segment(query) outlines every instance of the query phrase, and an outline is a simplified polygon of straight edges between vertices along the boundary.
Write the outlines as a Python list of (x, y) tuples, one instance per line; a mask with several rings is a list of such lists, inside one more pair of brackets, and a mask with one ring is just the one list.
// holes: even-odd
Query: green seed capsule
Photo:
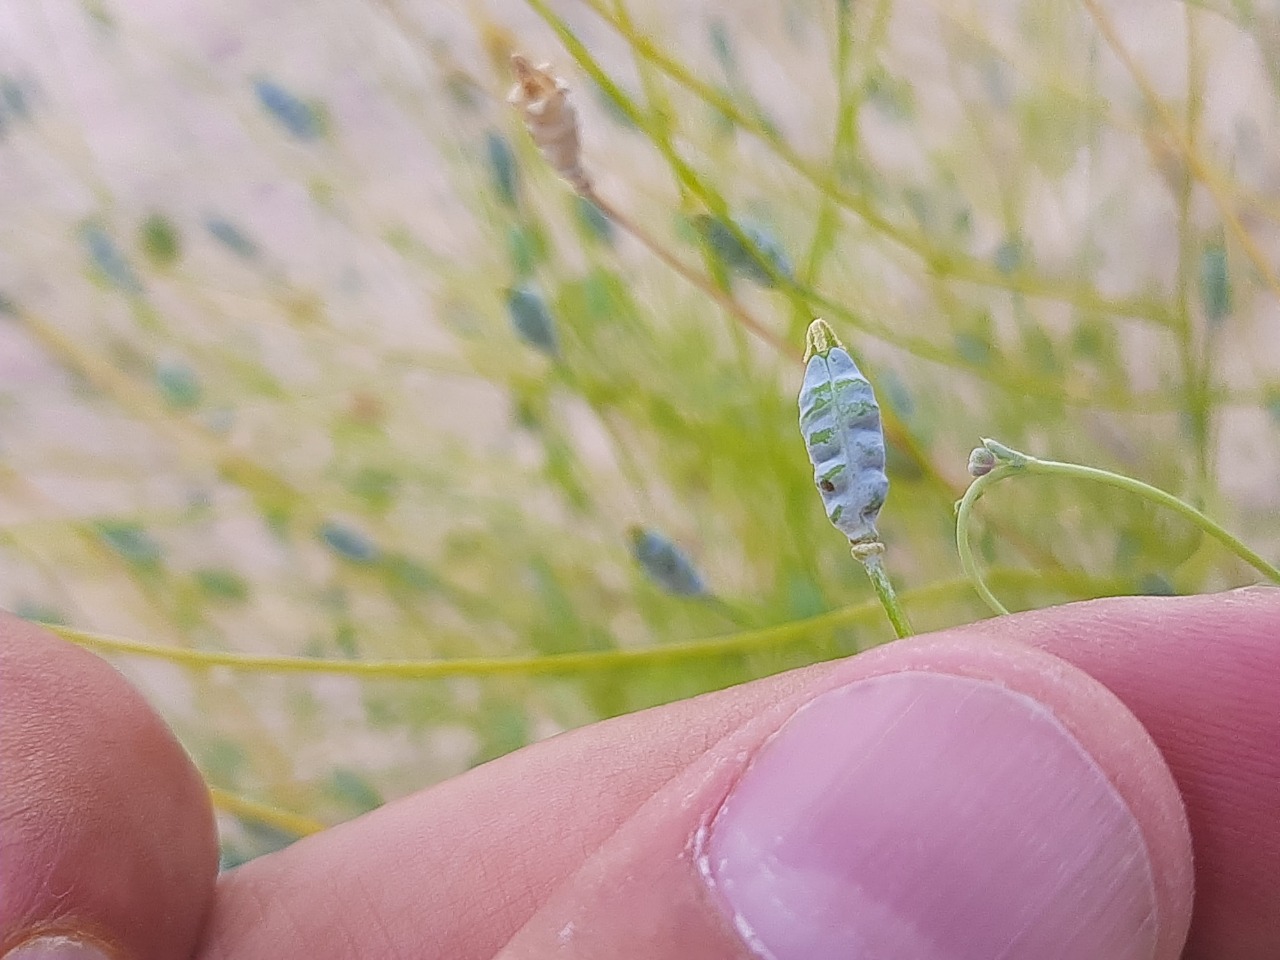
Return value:
[(1220, 323), (1232, 312), (1232, 290), (1225, 245), (1220, 240), (1206, 245), (1201, 256), (1201, 273), (1200, 282), (1201, 298), (1206, 318), (1213, 323)]
[(381, 552), (375, 543), (369, 539), (362, 533), (344, 524), (334, 521), (327, 521), (320, 528), (318, 532), (319, 537), (332, 551), (345, 559), (358, 564), (372, 564), (380, 558)]
[(789, 280), (793, 275), (793, 267), (779, 241), (762, 226), (745, 221), (734, 221), (737, 228), (750, 242), (754, 250), (744, 245), (736, 234), (721, 220), (706, 214), (693, 217), (693, 225), (704, 241), (729, 270), (766, 287), (776, 287), (778, 276)]
[(158, 364), (155, 370), (155, 379), (157, 387), (163, 398), (171, 407), (181, 410), (189, 410), (199, 406), (203, 393), (201, 383), (196, 373), (190, 367), (178, 362), (171, 361)]
[(559, 346), (553, 319), (541, 295), (529, 285), (520, 285), (511, 290), (508, 296), (507, 305), (512, 324), (517, 333), (524, 341), (552, 358), (559, 357)]
[(516, 158), (507, 140), (495, 131), (489, 131), (486, 135), (486, 151), (489, 167), (490, 180), (496, 193), (503, 204), (514, 208), (518, 202), (518, 171)]
[(141, 281), (128, 260), (112, 238), (101, 226), (91, 223), (85, 225), (80, 232), (80, 237), (100, 278), (106, 282), (130, 294), (141, 294), (143, 289)]
[(253, 81), (253, 87), (259, 103), (286, 131), (299, 140), (308, 141), (317, 139), (324, 134), (326, 127), (324, 114), (314, 104), (304, 100), (274, 81), (267, 78), (260, 78)]
[(258, 256), (259, 250), (257, 245), (251, 238), (235, 225), (227, 220), (215, 215), (211, 215), (205, 219), (204, 225), (209, 234), (223, 246), (230, 251), (245, 260), (253, 259)]
[(879, 408), (872, 387), (824, 321), (816, 319), (809, 329), (806, 370), (799, 400), (801, 429), (815, 473), (815, 479), (830, 521), (854, 543), (879, 540), (875, 522), (887, 496), (886, 453)]
[(655, 531), (637, 527), (630, 531), (633, 555), (647, 576), (665, 591), (676, 596), (699, 597), (707, 595), (707, 588), (701, 575), (687, 555), (663, 535)]
[(140, 230), (140, 244), (148, 259), (157, 267), (168, 267), (174, 264), (181, 256), (181, 243), (178, 231), (169, 219), (158, 213), (153, 213), (144, 221)]

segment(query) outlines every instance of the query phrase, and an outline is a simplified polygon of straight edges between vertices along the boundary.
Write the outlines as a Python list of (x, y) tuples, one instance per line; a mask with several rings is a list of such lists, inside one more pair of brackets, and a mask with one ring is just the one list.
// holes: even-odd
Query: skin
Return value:
[[(1280, 953), (1280, 590), (1259, 588), (1211, 597), (1098, 601), (1009, 617), (901, 642), (846, 661), (822, 664), (574, 731), (505, 757), (218, 877), (212, 816), (200, 780), (181, 748), (136, 692), (104, 662), (18, 620), (0, 619), (0, 954), (35, 934), (54, 932), (89, 938), (120, 958), (217, 960), (440, 957), (461, 958), (572, 956), (706, 960), (750, 956), (709, 900), (689, 853), (692, 837), (727, 794), (754, 752), (808, 699), (858, 678), (905, 670), (928, 670), (994, 679), (1041, 701), (1069, 728), (1121, 793), (1141, 825), (1159, 881), (1161, 960), (1173, 960), (1189, 923), (1184, 960), (1270, 960)], [(1181, 844), (1179, 802), (1185, 806), (1195, 852), (1194, 875)], [(1134, 717), (1160, 750), (1144, 747)], [(567, 947), (560, 935), (572, 921), (574, 936)]]

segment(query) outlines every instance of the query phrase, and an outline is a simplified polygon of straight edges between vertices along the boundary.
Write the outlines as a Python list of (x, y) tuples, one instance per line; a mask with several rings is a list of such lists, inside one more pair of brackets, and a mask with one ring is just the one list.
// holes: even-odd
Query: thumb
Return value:
[(1008, 641), (941, 635), (899, 643), (841, 664), (725, 739), (652, 798), (521, 929), (501, 957), (732, 957), (750, 953), (773, 960), (874, 957), (920, 960), (1075, 960), (1171, 960), (1180, 954), (1190, 919), (1192, 876), (1190, 836), (1177, 788), (1152, 739), (1119, 700), (1087, 675), (1050, 654)]
[[(822, 664), (595, 725), (542, 742), (239, 868), (222, 879), (201, 955), (205, 960), (433, 956), (465, 960), (564, 958), (699, 960), (875, 957), (884, 960), (1173, 960), (1181, 951), (1191, 914), (1192, 850), (1179, 791), (1157, 747), (1138, 720), (1105, 686), (1061, 657), (1030, 645), (1062, 638), (1063, 658), (1083, 644), (1102, 649), (1093, 666), (1123, 690), (1127, 676), (1105, 657), (1115, 636), (1154, 658), (1171, 642), (1205, 641), (1239, 654), (1259, 646), (1277, 607), (1260, 602), (1248, 608), (1211, 599), (1142, 606), (1130, 601), (1064, 607), (891, 644), (849, 660)], [(1252, 807), (1219, 806), (1220, 830), (1262, 846), (1273, 825), (1248, 813), (1276, 793), (1263, 775), (1238, 785)], [(1180, 758), (1187, 791), (1223, 781), (1222, 752), (1214, 738), (1192, 735)], [(1267, 863), (1241, 868), (1239, 841), (1204, 849), (1222, 871), (1221, 893), (1268, 885)], [(1143, 708), (1152, 721), (1175, 728), (1186, 684), (1166, 676), (1167, 697)], [(1204, 956), (1274, 957), (1275, 932), (1257, 927), (1254, 946)], [(1224, 908), (1221, 894), (1202, 903), (1209, 926)], [(1182, 656), (1182, 677), (1197, 682), (1197, 660)], [(1261, 662), (1247, 653), (1237, 657), (1242, 670)], [(1232, 696), (1240, 687), (1219, 683), (1213, 689)]]
[(207, 792), (182, 748), (143, 700), (107, 663), (54, 637), (35, 626), (0, 614), (0, 956), (7, 960), (173, 960), (191, 956), (213, 893), (218, 861), (214, 824)]

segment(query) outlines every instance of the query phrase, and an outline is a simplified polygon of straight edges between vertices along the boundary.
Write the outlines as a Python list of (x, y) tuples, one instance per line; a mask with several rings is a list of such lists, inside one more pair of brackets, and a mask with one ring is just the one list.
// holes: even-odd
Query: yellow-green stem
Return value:
[(214, 805), (219, 810), (245, 820), (263, 824), (290, 834), (301, 837), (320, 832), (326, 828), (324, 824), (314, 819), (247, 798), (233, 792), (210, 785), (209, 792)]
[[(589, 651), (546, 656), (420, 660), (351, 660), (239, 653), (157, 645), (49, 623), (43, 626), (67, 640), (105, 655), (131, 655), (159, 659), (198, 669), (220, 666), (256, 672), (359, 676), (367, 678), (430, 679), (508, 675), (571, 675), (734, 655), (812, 638), (815, 633), (874, 621), (882, 609), (879, 601), (867, 601), (826, 613), (765, 628), (638, 649)], [(958, 577), (905, 591), (903, 596), (924, 606), (963, 596), (971, 587), (968, 580)], [(1068, 574), (1051, 580), (1053, 586), (1107, 596), (1122, 592), (1123, 584)], [(992, 577), (1013, 587), (1046, 582), (1045, 576), (1028, 570), (1000, 569), (992, 572)]]

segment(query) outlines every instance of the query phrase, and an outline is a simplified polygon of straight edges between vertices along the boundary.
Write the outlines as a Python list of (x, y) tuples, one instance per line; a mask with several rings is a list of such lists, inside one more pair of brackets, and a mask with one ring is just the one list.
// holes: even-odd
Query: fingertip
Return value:
[(29, 623), (0, 614), (0, 766), (0, 956), (15, 949), (58, 957), (69, 951), (99, 950), (122, 960), (170, 960), (193, 953), (213, 892), (217, 871), (217, 838), (207, 790), (183, 749), (142, 697), (109, 664)]

